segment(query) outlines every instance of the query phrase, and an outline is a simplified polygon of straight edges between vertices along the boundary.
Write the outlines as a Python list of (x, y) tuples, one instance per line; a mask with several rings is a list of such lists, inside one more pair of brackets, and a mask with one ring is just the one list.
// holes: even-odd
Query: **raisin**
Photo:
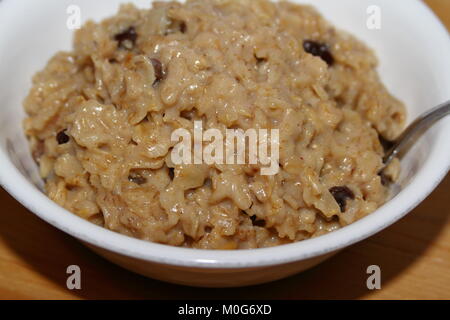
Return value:
[(142, 185), (146, 183), (147, 181), (147, 179), (139, 174), (135, 172), (131, 172), (128, 178), (129, 181), (135, 183), (139, 185)]
[(187, 25), (185, 21), (173, 19), (170, 19), (170, 22), (166, 29), (164, 33), (165, 36), (179, 32), (184, 34), (185, 33), (187, 32)]
[(338, 204), (341, 210), (341, 212), (345, 212), (346, 210), (346, 205), (347, 199), (355, 200), (355, 196), (354, 194), (348, 187), (344, 186), (336, 186), (338, 187), (334, 187), (329, 190)]
[(57, 134), (56, 139), (59, 145), (65, 144), (69, 142), (70, 141), (70, 137), (65, 133), (67, 130), (68, 129), (64, 129)]
[(259, 65), (265, 62), (267, 62), (267, 59), (265, 58), (260, 58), (256, 56), (256, 53), (254, 56), (255, 60), (256, 58), (257, 65)]
[(328, 45), (310, 40), (305, 40), (303, 43), (304, 50), (308, 53), (312, 54), (314, 56), (320, 57), (322, 60), (326, 62), (329, 66), (333, 65), (335, 60), (329, 49)]
[(195, 116), (195, 112), (194, 110), (190, 110), (190, 111), (185, 110), (180, 113), (180, 117), (181, 117), (188, 120), (193, 120)]
[(205, 230), (205, 233), (211, 233), (213, 229), (213, 228), (209, 226), (206, 226), (204, 230)]
[(161, 61), (157, 59), (154, 58), (150, 59), (154, 69), (155, 78), (156, 78), (153, 84), (153, 86), (156, 86), (160, 81), (164, 79), (165, 74)]
[(387, 186), (393, 182), (391, 178), (386, 175), (382, 170), (378, 175), (379, 175), (381, 180), (381, 184), (384, 186)]
[(135, 46), (136, 42), (138, 36), (134, 27), (131, 27), (121, 33), (115, 35), (114, 39), (119, 43), (118, 45), (120, 48), (129, 50), (133, 48)]
[(172, 181), (173, 181), (175, 176), (175, 172), (174, 168), (169, 168), (169, 176)]
[(251, 219), (253, 226), (256, 226), (264, 228), (266, 225), (266, 221), (261, 219), (259, 219), (255, 216), (251, 216)]
[(183, 20), (180, 24), (180, 32), (184, 34), (184, 32), (185, 34), (187, 30), (187, 26), (185, 22)]

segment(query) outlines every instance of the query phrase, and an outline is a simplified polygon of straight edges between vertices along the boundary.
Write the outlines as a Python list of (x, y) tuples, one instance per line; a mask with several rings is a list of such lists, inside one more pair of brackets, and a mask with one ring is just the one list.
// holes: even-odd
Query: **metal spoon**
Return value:
[(410, 125), (406, 129), (395, 141), (391, 141), (393, 146), (387, 151), (383, 159), (384, 165), (383, 170), (390, 164), (392, 160), (398, 156), (401, 152), (406, 150), (411, 144), (411, 142), (432, 125), (439, 120), (450, 114), (450, 101), (448, 101), (426, 112), (420, 116)]

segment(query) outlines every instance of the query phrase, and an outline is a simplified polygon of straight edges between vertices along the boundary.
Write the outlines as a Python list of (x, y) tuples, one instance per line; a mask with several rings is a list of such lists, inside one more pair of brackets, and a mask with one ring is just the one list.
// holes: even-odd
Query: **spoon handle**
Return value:
[(411, 139), (417, 137), (417, 134), (422, 133), (432, 125), (439, 120), (450, 114), (450, 101), (448, 101), (426, 112), (420, 116), (410, 125), (407, 128), (393, 143), (393, 147), (388, 151), (383, 159), (385, 166), (387, 166), (405, 147), (409, 146), (409, 142), (411, 142)]

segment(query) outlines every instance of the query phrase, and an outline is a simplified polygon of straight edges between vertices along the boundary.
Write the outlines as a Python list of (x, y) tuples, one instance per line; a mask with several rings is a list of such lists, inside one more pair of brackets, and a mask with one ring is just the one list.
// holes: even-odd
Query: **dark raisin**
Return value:
[(156, 86), (160, 81), (164, 79), (165, 74), (161, 61), (157, 59), (154, 58), (150, 59), (154, 69), (155, 78), (156, 78), (153, 84), (153, 86)]
[(384, 186), (387, 186), (393, 182), (391, 178), (388, 176), (382, 171), (377, 175), (379, 175), (381, 180), (381, 184)]
[(379, 138), (380, 144), (381, 144), (383, 148), (385, 153), (386, 153), (394, 146), (394, 142), (390, 141), (385, 138), (380, 134), (379, 133)]
[(191, 120), (193, 119), (195, 115), (195, 111), (192, 110), (190, 111), (185, 110), (180, 113), (180, 117), (185, 118), (183, 119)]
[(56, 138), (59, 145), (65, 144), (69, 142), (70, 140), (70, 138), (65, 132), (68, 130), (66, 129), (61, 131), (57, 134)]
[(329, 190), (331, 194), (332, 194), (339, 206), (341, 210), (341, 212), (345, 212), (347, 199), (355, 200), (355, 196), (354, 194), (348, 187), (344, 186), (336, 186), (338, 187), (334, 187)]
[(187, 30), (187, 26), (186, 22), (181, 20), (177, 20), (171, 19), (170, 23), (167, 27), (164, 33), (165, 36), (179, 32), (184, 34)]
[(256, 226), (264, 228), (266, 225), (266, 221), (261, 219), (258, 219), (257, 216), (251, 216), (251, 219), (253, 226)]
[(142, 185), (146, 183), (147, 181), (147, 179), (139, 174), (140, 173), (135, 172), (131, 172), (128, 178), (129, 181), (135, 183), (139, 185)]
[(335, 61), (333, 56), (330, 51), (328, 45), (310, 40), (305, 40), (303, 43), (304, 50), (308, 53), (312, 54), (314, 56), (318, 56), (330, 66), (332, 66), (333, 65)]
[(257, 64), (259, 64), (263, 63), (267, 61), (265, 58), (257, 58)]
[(180, 32), (182, 33), (186, 33), (187, 29), (187, 26), (185, 22), (183, 20), (180, 24)]
[(121, 33), (115, 35), (114, 40), (118, 41), (118, 45), (120, 48), (129, 50), (133, 48), (135, 46), (136, 42), (138, 36), (134, 27), (131, 27)]
[(204, 230), (205, 230), (205, 233), (211, 233), (213, 229), (213, 228), (209, 226), (206, 226)]
[(171, 180), (174, 180), (175, 175), (175, 171), (174, 168), (169, 168), (169, 176)]
[(184, 235), (184, 237), (185, 243), (184, 241), (185, 246), (189, 247), (193, 247), (191, 246), (193, 245), (195, 241), (193, 237), (192, 239), (192, 237), (188, 235)]
[(267, 61), (267, 59), (265, 58), (260, 58), (256, 56), (256, 53), (254, 56), (255, 60), (256, 58), (257, 65), (259, 65)]

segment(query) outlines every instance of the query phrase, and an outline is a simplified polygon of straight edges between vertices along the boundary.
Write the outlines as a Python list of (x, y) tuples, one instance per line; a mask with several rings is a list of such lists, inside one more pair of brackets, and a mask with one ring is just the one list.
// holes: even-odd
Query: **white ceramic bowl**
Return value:
[[(3, 0), (0, 5), (0, 180), (2, 186), (26, 207), (47, 222), (82, 241), (101, 255), (126, 268), (150, 277), (176, 283), (200, 286), (221, 287), (249, 285), (279, 279), (299, 272), (317, 264), (340, 250), (385, 228), (404, 216), (417, 205), (433, 190), (448, 171), (450, 160), (450, 119), (445, 119), (426, 134), (402, 161), (403, 173), (400, 180), (401, 190), (385, 205), (369, 216), (349, 226), (328, 235), (298, 243), (271, 248), (242, 251), (205, 251), (172, 247), (146, 242), (121, 235), (96, 226), (81, 219), (55, 204), (40, 191), (42, 186), (22, 132), (21, 121), (24, 116), (22, 101), (30, 87), (30, 79), (35, 72), (43, 68), (47, 60), (58, 50), (70, 49), (72, 32), (66, 28), (67, 6), (75, 4), (80, 7), (83, 21), (90, 17), (97, 20), (116, 13), (120, 0), (27, 0)], [(335, 25), (356, 35), (376, 50), (381, 62), (380, 72), (384, 81), (394, 94), (402, 99), (408, 106), (410, 120), (427, 109), (450, 98), (450, 43), (448, 33), (428, 8), (418, 0), (401, 1), (381, 0), (314, 0), (314, 5)], [(381, 30), (369, 30), (366, 26), (368, 5), (378, 5), (381, 10)], [(150, 0), (134, 1), (141, 7), (148, 7)]]

